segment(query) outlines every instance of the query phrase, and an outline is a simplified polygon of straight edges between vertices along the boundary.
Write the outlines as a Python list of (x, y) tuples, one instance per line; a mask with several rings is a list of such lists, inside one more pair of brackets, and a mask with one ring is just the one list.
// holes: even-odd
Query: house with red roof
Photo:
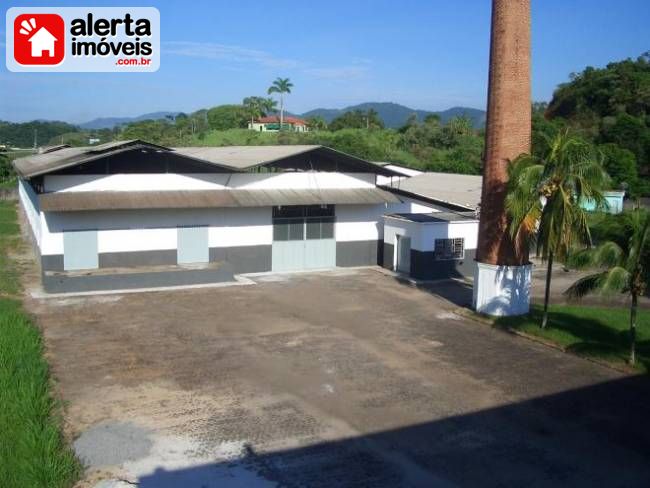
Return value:
[[(248, 128), (252, 130), (264, 132), (267, 131), (275, 132), (280, 130), (280, 119), (279, 115), (272, 115), (270, 116), (260, 117), (253, 122), (248, 124)], [(283, 130), (298, 132), (307, 132), (309, 129), (307, 122), (305, 120), (291, 116), (284, 116), (283, 121)]]

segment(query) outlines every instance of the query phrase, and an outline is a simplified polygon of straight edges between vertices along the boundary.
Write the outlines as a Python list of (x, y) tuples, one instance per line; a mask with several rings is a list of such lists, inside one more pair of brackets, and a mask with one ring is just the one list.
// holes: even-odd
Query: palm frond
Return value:
[(602, 272), (583, 277), (578, 280), (566, 290), (563, 294), (570, 298), (581, 298), (600, 289), (600, 284), (604, 279), (607, 272)]

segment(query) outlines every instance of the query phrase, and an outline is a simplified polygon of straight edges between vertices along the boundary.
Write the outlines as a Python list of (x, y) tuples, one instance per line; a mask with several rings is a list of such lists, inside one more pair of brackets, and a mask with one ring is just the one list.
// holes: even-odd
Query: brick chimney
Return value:
[(522, 245), (513, 243), (508, 231), (507, 217), (504, 206), (508, 178), (507, 174), (509, 162), (521, 154), (529, 152), (531, 143), (530, 35), (530, 0), (492, 0), (492, 15), (485, 153), (477, 257), (477, 267), (474, 286), (474, 306), (478, 311), (494, 315), (513, 315), (527, 312), (529, 302), (530, 268), (527, 249)]

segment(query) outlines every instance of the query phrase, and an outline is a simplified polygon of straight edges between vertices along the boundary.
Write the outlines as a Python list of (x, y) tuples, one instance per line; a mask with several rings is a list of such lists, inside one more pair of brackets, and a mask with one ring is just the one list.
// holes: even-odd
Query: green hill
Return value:
[(414, 109), (399, 104), (387, 102), (369, 102), (343, 108), (344, 109), (334, 109), (320, 108), (309, 111), (299, 115), (304, 118), (316, 116), (322, 116), (328, 123), (337, 117), (347, 112), (356, 110), (367, 111), (371, 109), (375, 110), (388, 128), (398, 128), (404, 125), (412, 114), (416, 114), (419, 121), (423, 121), (426, 116), (432, 114), (438, 114), (443, 124), (455, 117), (462, 116), (468, 116), (472, 122), (474, 128), (482, 128), (485, 124), (485, 111), (479, 109), (464, 107), (455, 107), (442, 111), (437, 112)]

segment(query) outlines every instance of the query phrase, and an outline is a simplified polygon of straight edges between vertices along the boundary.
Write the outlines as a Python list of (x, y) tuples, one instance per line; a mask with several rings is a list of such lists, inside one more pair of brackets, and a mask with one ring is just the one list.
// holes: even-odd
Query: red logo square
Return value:
[(65, 54), (65, 22), (58, 14), (21, 14), (14, 19), (14, 58), (20, 65), (57, 65), (63, 61)]

